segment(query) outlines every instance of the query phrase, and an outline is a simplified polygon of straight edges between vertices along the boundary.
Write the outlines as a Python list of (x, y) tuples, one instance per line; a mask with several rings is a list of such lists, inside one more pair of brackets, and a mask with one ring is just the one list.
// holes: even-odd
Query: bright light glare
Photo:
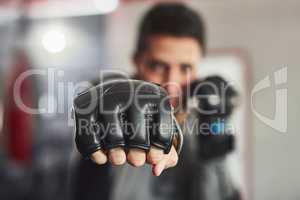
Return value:
[(64, 50), (66, 46), (66, 42), (65, 35), (64, 33), (58, 30), (52, 30), (50, 31), (45, 33), (42, 39), (42, 44), (46, 51), (50, 52), (51, 53), (58, 53)]
[(104, 14), (109, 13), (113, 11), (117, 8), (119, 4), (119, 0), (94, 0), (94, 3), (96, 7), (100, 12), (102, 14)]

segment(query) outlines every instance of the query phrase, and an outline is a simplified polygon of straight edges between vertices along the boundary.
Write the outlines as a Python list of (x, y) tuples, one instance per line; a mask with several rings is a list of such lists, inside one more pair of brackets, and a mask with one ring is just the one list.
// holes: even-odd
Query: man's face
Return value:
[(177, 37), (162, 35), (157, 36), (152, 36), (148, 41), (148, 49), (135, 59), (135, 63), (137, 68), (137, 75), (142, 79), (146, 81), (157, 83), (163, 86), (168, 92), (171, 98), (171, 103), (175, 108), (178, 103), (178, 99), (181, 95), (181, 88), (189, 83), (193, 80), (197, 78), (197, 69), (202, 59), (203, 54), (200, 47), (198, 42), (194, 39), (189, 37)]

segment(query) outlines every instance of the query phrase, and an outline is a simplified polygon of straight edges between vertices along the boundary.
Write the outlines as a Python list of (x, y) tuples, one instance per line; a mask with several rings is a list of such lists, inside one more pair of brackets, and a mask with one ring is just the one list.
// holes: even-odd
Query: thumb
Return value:
[(152, 166), (152, 172), (154, 176), (160, 176), (163, 171), (165, 168), (167, 163), (167, 159), (165, 158), (163, 159), (155, 165)]

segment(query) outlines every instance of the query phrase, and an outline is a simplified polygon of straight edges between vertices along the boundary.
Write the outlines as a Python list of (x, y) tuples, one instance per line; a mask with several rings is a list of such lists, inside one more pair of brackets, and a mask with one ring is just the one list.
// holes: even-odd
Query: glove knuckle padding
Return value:
[(97, 115), (97, 109), (93, 110), (95, 111), (89, 113), (83, 114), (75, 113), (75, 118), (76, 134), (75, 139), (76, 145), (80, 153), (84, 156), (86, 156), (100, 149), (101, 149), (101, 141), (100, 136), (94, 126), (96, 125)]
[(148, 150), (150, 146), (149, 119), (147, 115), (148, 109), (148, 108), (147, 104), (145, 104), (140, 107), (141, 111), (135, 106), (130, 106), (130, 107), (127, 111), (127, 122), (128, 124), (126, 132), (127, 139), (127, 143), (129, 147), (135, 147), (143, 149)]
[[(107, 149), (118, 147), (139, 148), (149, 151), (151, 144), (161, 149), (166, 153), (170, 151), (174, 134), (172, 111), (169, 101), (165, 98), (167, 94), (165, 90), (159, 86), (154, 84), (135, 80), (116, 80), (114, 81), (106, 82), (90, 89), (86, 92), (81, 94), (75, 98), (74, 102), (76, 129), (76, 144), (80, 153), (86, 156), (102, 148)], [(92, 111), (85, 114), (78, 113), (78, 107), (81, 108), (85, 105), (97, 101), (97, 106)], [(80, 127), (80, 119), (89, 124), (85, 127)], [(93, 127), (96, 123), (98, 129), (95, 132)], [(97, 93), (96, 97), (91, 97), (92, 92)]]
[(152, 130), (152, 140), (151, 140), (153, 145), (162, 149), (164, 149), (165, 153), (169, 152), (172, 145), (173, 135), (174, 135), (172, 115), (168, 112), (167, 111), (171, 110), (170, 105), (166, 102), (162, 102), (166, 105), (159, 107), (159, 111), (155, 114), (154, 119), (154, 123), (156, 124)]

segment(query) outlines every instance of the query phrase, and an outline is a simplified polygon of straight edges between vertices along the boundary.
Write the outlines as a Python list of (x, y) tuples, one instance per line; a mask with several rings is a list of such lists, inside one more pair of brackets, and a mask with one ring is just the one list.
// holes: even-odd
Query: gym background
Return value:
[[(130, 59), (133, 51), (138, 23), (143, 13), (157, 1), (127, 0), (88, 0), (30, 0), (24, 1), (2, 0), (0, 4), (0, 153), (0, 199), (22, 199), (29, 194), (33, 194), (29, 199), (68, 199), (72, 182), (68, 177), (72, 173), (75, 158), (72, 129), (69, 109), (68, 93), (68, 83), (94, 79), (100, 69), (120, 70), (131, 73), (133, 69)], [(246, 162), (244, 177), (246, 190), (245, 199), (270, 200), (283, 199), (296, 200), (300, 199), (300, 179), (299, 140), (297, 117), (300, 113), (298, 88), (300, 71), (299, 66), (300, 2), (295, 0), (280, 1), (276, 0), (240, 0), (187, 0), (183, 1), (202, 14), (206, 22), (208, 39), (209, 55), (230, 55), (239, 57), (244, 62), (243, 67), (246, 68), (243, 80), (248, 87), (243, 88), (245, 94), (248, 111), (244, 123), (246, 128), (244, 140), (245, 147), (240, 148), (247, 152), (242, 158)], [(27, 104), (41, 107), (48, 105), (46, 113), (31, 115), (18, 113), (13, 101), (13, 87), (18, 76), (29, 69), (46, 70), (48, 75), (41, 75), (27, 81), (20, 91)], [(276, 109), (276, 91), (287, 89), (287, 102), (279, 105), (280, 111), (287, 111), (282, 113)], [(271, 85), (253, 96), (255, 88), (267, 76)], [(287, 75), (284, 84), (277, 85), (275, 72), (279, 71)], [(53, 93), (49, 93), (49, 74), (53, 74)], [(273, 123), (264, 119), (262, 112), (265, 117), (279, 120)], [(62, 84), (65, 90), (58, 91), (57, 84)], [(58, 113), (50, 112), (59, 109)]]

